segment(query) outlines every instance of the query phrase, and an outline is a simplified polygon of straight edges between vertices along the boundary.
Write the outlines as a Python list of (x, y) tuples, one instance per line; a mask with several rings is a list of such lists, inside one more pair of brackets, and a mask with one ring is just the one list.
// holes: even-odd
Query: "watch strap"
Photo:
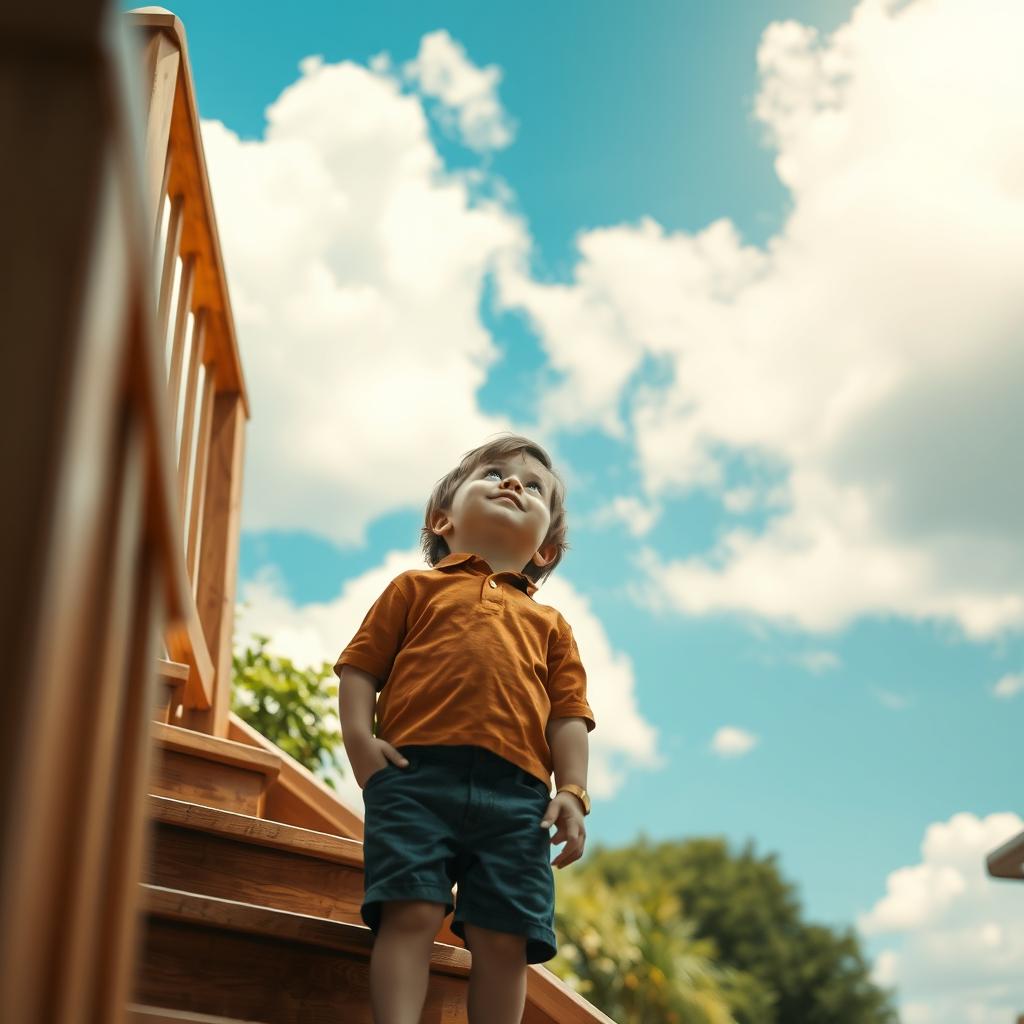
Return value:
[(573, 784), (564, 784), (557, 787), (556, 793), (564, 791), (571, 792), (581, 800), (584, 808), (584, 815), (590, 814), (590, 803), (589, 796), (584, 788)]

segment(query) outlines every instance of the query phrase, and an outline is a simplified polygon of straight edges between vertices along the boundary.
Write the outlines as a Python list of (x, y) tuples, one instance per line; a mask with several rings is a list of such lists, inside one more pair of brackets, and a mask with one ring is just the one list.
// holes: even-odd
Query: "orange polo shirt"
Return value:
[(586, 675), (569, 625), (557, 610), (532, 600), (536, 588), (524, 574), (511, 571), (495, 573), (484, 559), (470, 553), (451, 553), (430, 569), (406, 571), (393, 579), (368, 612), (356, 634), (333, 666), (338, 676), (346, 663), (363, 670), (377, 679), (377, 735), (393, 745), (473, 745), (485, 747), (542, 780), (550, 788), (553, 763), (545, 732), (549, 718), (584, 717), (588, 733), (596, 726), (586, 695)]

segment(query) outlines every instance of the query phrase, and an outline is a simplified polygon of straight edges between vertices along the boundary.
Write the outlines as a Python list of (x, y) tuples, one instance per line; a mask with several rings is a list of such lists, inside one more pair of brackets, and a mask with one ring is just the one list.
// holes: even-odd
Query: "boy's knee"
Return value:
[(443, 921), (445, 908), (441, 903), (419, 900), (395, 900), (382, 903), (382, 926), (392, 927), (404, 931), (437, 933)]
[(474, 955), (492, 956), (501, 960), (515, 961), (522, 957), (525, 964), (526, 936), (484, 928), (467, 922), (465, 926), (467, 941)]

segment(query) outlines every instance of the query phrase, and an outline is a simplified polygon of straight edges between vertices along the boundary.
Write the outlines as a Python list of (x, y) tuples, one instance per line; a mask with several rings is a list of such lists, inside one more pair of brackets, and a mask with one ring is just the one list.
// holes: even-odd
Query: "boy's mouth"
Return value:
[(493, 500), (507, 500), (513, 502), (518, 509), (522, 510), (522, 506), (517, 498), (513, 495), (509, 493), (505, 493), (491, 497)]

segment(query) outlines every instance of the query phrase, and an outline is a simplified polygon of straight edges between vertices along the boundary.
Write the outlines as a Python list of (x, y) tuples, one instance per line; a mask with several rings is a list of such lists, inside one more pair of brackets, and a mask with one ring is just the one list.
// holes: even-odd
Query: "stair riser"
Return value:
[[(355, 924), (363, 927), (360, 911), (365, 885), (361, 863), (347, 863), (319, 858), (313, 848), (307, 851), (266, 846), (239, 835), (217, 835), (201, 827), (181, 825), (178, 820), (156, 820), (152, 858), (145, 881), (162, 886)], [(437, 932), (437, 941), (464, 949), (464, 942), (452, 932), (450, 913)]]
[(362, 925), (360, 907), (364, 892), (364, 878), (359, 868), (317, 859), (269, 847), (263, 847), (160, 823), (156, 827), (151, 861), (146, 881), (167, 887), (299, 913)]
[[(369, 963), (365, 956), (150, 916), (145, 925), (134, 1001), (174, 1009), (283, 1024), (373, 1024), (369, 992)], [(422, 1020), (428, 1024), (458, 1024), (465, 1021), (466, 979), (431, 973)]]
[(259, 772), (232, 765), (220, 763), (171, 750), (162, 750), (158, 756), (150, 793), (255, 816), (262, 816), (266, 776)]

